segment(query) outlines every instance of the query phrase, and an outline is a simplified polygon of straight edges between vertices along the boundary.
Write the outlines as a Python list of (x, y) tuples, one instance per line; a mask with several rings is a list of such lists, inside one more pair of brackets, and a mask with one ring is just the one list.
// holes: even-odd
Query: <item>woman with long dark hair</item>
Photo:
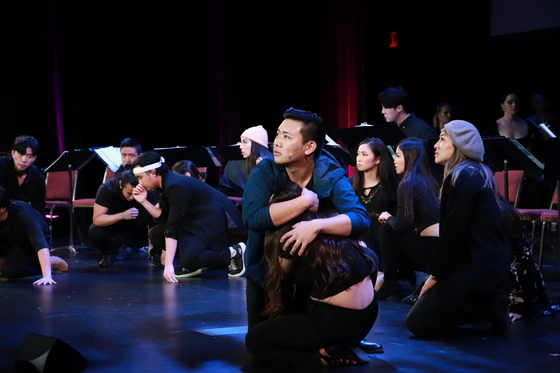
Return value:
[(422, 289), (419, 298), (407, 316), (406, 322), (410, 331), (418, 336), (427, 337), (454, 332), (458, 326), (475, 321), (489, 321), (497, 332), (504, 332), (511, 323), (508, 313), (508, 300), (504, 293), (504, 285), (510, 262), (510, 246), (503, 230), (496, 182), (490, 169), (483, 163), (484, 147), (478, 131), (470, 122), (456, 120), (446, 124), (435, 147), (435, 160), (437, 164), (445, 165), (443, 186), (441, 192), (440, 238), (428, 270), (429, 276)]
[(272, 158), (272, 154), (268, 148), (268, 135), (266, 129), (260, 125), (246, 129), (241, 135), (239, 145), (244, 161), (228, 161), (222, 177), (219, 182), (217, 189), (221, 191), (228, 196), (237, 197), (242, 197), (248, 177), (254, 167), (262, 160), (266, 158)]
[[(284, 251), (280, 238), (298, 222), (329, 216), (308, 211), (276, 230), (267, 232), (263, 250), (269, 266), (265, 279), (265, 293), (268, 301), (264, 313), (269, 318), (250, 329), (246, 337), (246, 345), (253, 356), (263, 364), (288, 365), (307, 367), (333, 365), (355, 365), (368, 363), (368, 357), (356, 347), (369, 332), (377, 317), (378, 307), (375, 299), (371, 276), (375, 275), (375, 264), (355, 240), (336, 236), (320, 235), (310, 243), (303, 256), (291, 255), (289, 250)], [(290, 183), (287, 190), (276, 192), (272, 202), (279, 202), (299, 196), (302, 190), (296, 183)], [(297, 311), (291, 305), (295, 287), (303, 299), (304, 309)]]
[(401, 289), (398, 283), (398, 268), (412, 270), (427, 271), (432, 254), (437, 244), (439, 233), (439, 204), (437, 196), (439, 185), (432, 173), (431, 168), (427, 160), (424, 145), (420, 139), (408, 138), (398, 144), (394, 163), (396, 171), (402, 178), (397, 191), (397, 214), (393, 215), (386, 211), (379, 216), (379, 221), (384, 224), (380, 229), (379, 235), (381, 252), (384, 262), (384, 281), (378, 292), (378, 299), (385, 299), (393, 295), (401, 297)]
[(377, 138), (369, 138), (362, 141), (359, 145), (356, 158), (356, 173), (351, 179), (352, 186), (359, 198), (360, 202), (366, 209), (371, 220), (370, 228), (363, 234), (359, 236), (359, 239), (365, 242), (376, 253), (380, 260), (379, 267), (381, 272), (383, 269), (381, 253), (379, 247), (379, 231), (381, 224), (378, 219), (379, 216), (382, 212), (387, 211), (394, 215), (397, 205), (396, 198), (398, 182), (391, 156), (386, 146), (383, 141)]

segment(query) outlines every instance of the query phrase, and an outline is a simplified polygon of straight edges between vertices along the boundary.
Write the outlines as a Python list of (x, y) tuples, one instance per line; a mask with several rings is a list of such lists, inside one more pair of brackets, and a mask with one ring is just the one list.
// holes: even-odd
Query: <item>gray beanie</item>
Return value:
[(484, 146), (478, 130), (474, 125), (466, 121), (460, 120), (454, 120), (444, 125), (445, 131), (459, 151), (469, 158), (481, 162), (483, 161), (484, 153)]

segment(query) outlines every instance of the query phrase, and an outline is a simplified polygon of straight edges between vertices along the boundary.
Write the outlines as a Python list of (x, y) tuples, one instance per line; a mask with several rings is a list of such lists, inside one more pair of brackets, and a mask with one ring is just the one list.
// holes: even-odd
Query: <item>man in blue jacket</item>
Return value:
[[(321, 154), (324, 133), (322, 119), (315, 114), (306, 111), (290, 108), (283, 115), (283, 121), (278, 128), (274, 144), (274, 161), (267, 159), (260, 162), (250, 174), (243, 197), (243, 220), (248, 229), (249, 235), (245, 257), (247, 279), (247, 305), (249, 329), (264, 320), (261, 314), (265, 306), (265, 301), (263, 287), (267, 266), (263, 253), (263, 244), (266, 231), (285, 224), (305, 211), (331, 207), (337, 210), (339, 214), (330, 218), (313, 220), (300, 223), (282, 238), (286, 247), (293, 245), (291, 252), (303, 254), (307, 245), (320, 233), (344, 236), (354, 236), (369, 228), (370, 220), (366, 211), (360, 203), (347, 178), (345, 170), (326, 154)], [(276, 189), (291, 180), (303, 188), (302, 196), (292, 200), (269, 205), (270, 198)]]

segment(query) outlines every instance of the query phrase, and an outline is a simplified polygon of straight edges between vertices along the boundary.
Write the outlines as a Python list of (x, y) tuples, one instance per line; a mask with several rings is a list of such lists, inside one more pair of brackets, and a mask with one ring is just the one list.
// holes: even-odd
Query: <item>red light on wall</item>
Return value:
[(398, 47), (398, 34), (396, 31), (391, 33), (391, 41), (390, 48), (394, 48)]

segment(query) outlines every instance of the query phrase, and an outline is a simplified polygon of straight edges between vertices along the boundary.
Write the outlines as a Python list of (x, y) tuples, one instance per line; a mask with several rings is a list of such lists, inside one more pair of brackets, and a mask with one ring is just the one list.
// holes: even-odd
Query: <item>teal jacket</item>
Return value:
[[(267, 230), (274, 228), (269, 211), (269, 200), (276, 189), (289, 181), (285, 166), (275, 164), (272, 159), (265, 159), (254, 168), (249, 176), (243, 198), (243, 220), (249, 232), (245, 258), (246, 272), (248, 277), (262, 286), (267, 269), (267, 264), (263, 254), (263, 246), (265, 234)], [(366, 231), (370, 224), (370, 220), (366, 210), (360, 203), (358, 198), (354, 192), (343, 168), (332, 158), (328, 152), (323, 151), (322, 155), (317, 159), (312, 178), (307, 187), (318, 195), (320, 208), (333, 208), (341, 214), (345, 214), (350, 218), (352, 225), (352, 237)]]

